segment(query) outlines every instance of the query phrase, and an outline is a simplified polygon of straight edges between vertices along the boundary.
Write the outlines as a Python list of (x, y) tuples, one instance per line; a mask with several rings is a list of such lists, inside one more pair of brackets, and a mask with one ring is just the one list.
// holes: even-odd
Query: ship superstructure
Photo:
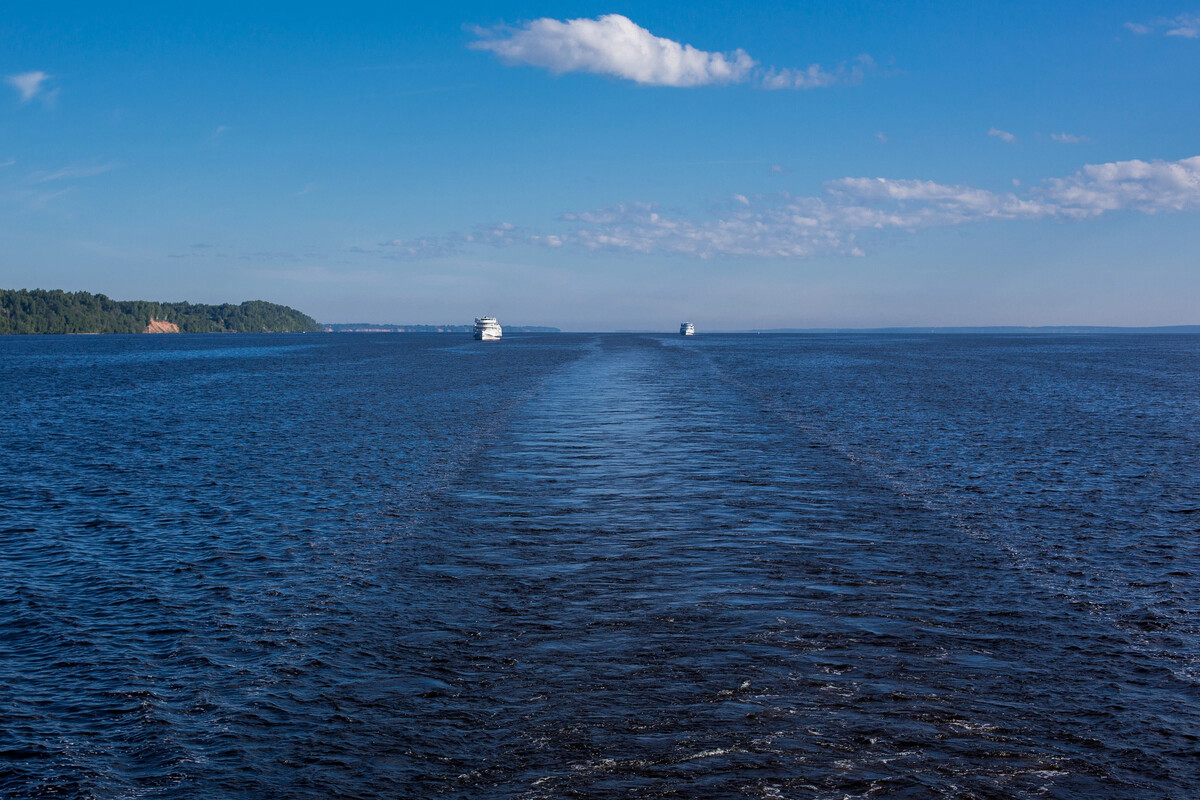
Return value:
[(495, 317), (485, 316), (484, 317), (476, 318), (473, 336), (475, 340), (484, 341), (492, 341), (501, 339), (502, 335), (502, 329)]

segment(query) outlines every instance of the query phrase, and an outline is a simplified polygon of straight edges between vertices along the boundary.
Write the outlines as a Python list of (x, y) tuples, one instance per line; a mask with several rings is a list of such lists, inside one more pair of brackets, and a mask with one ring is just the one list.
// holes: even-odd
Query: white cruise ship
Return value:
[(484, 316), (475, 320), (475, 326), (473, 336), (475, 340), (488, 341), (499, 340), (502, 336), (502, 328), (494, 317)]
[(693, 323), (689, 322), (683, 322), (680, 326), (680, 334), (684, 336), (691, 336), (695, 335), (695, 329)]

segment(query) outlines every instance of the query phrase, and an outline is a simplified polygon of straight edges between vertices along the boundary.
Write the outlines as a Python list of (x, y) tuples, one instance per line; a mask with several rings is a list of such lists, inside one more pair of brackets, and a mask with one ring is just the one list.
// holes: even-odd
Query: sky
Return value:
[(216, 303), (260, 299), (292, 305), (322, 322), (461, 324), (488, 313), (509, 324), (550, 325), (567, 330), (672, 330), (687, 318), (700, 330), (971, 325), (1200, 325), (1200, 5), (1183, 2), (840, 2), (462, 3), (203, 5), (13, 3), (0, 22), (0, 287), (87, 290), (115, 298)]

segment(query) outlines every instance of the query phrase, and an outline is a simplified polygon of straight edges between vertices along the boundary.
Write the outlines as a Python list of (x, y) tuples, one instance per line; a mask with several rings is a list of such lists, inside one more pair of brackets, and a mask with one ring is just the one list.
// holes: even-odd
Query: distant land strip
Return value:
[(1200, 333), (1200, 325), (1126, 327), (1120, 326), (987, 326), (929, 327), (849, 328), (797, 328), (753, 329), (737, 332), (750, 333), (847, 333), (870, 334), (1096, 334), (1100, 333), (1115, 334), (1155, 334)]
[(118, 301), (101, 294), (55, 290), (0, 290), (0, 334), (119, 334), (142, 333), (269, 333), (318, 332), (324, 330), (314, 319), (292, 308), (263, 301), (247, 301), (240, 304), (205, 305), (182, 302)]
[[(341, 333), (453, 333), (458, 334), (474, 332), (474, 325), (405, 325), (362, 323), (328, 323), (322, 326), (326, 332)], [(503, 329), (504, 333), (560, 333), (560, 329), (554, 327), (538, 326), (520, 326), (504, 324)]]

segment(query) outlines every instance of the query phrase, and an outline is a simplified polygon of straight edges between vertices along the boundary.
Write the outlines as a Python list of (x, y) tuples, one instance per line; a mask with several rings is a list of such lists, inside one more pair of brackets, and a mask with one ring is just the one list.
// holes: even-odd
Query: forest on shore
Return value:
[(207, 305), (184, 302), (118, 301), (101, 294), (55, 290), (0, 290), (0, 334), (52, 334), (145, 333), (152, 320), (174, 324), (183, 333), (242, 332), (317, 332), (324, 329), (312, 318), (290, 307), (263, 301), (247, 301), (240, 304)]

